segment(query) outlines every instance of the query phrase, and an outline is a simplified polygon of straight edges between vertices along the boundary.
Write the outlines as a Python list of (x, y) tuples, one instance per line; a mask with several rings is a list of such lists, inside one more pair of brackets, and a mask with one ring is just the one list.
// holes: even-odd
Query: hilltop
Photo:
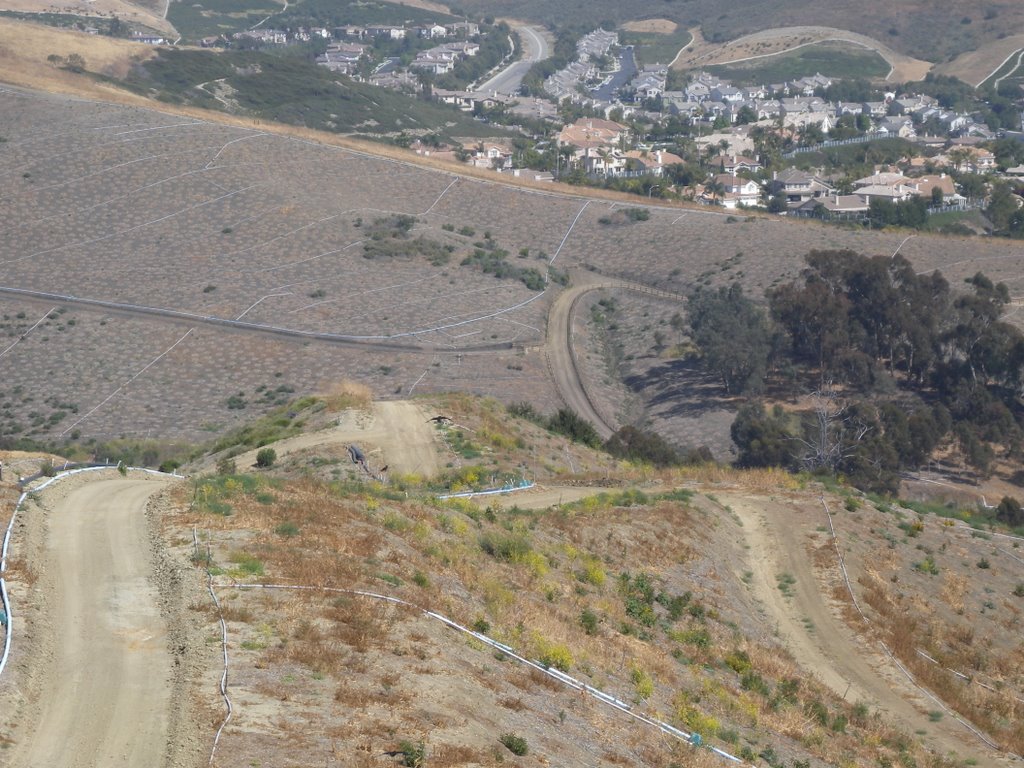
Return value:
[[(691, 2), (626, 3), (597, 0), (587, 5), (589, 18), (598, 21), (607, 20), (616, 24), (642, 19), (665, 18), (687, 28), (699, 26), (705, 38), (716, 43), (779, 27), (806, 26), (832, 27), (862, 34), (881, 41), (904, 54), (937, 63), (995, 43), (1006, 36), (1024, 32), (1024, 9), (1012, 0), (996, 0), (982, 6), (969, 2), (934, 3), (918, 1), (900, 4), (898, 13), (887, 3), (856, 0), (831, 0), (810, 4), (785, 0), (753, 0), (740, 6), (726, 7), (712, 0), (695, 0)], [(542, 22), (556, 28), (572, 25), (576, 8), (573, 3), (532, 0), (510, 4), (501, 0), (467, 0), (459, 4), (472, 13), (505, 14)]]
[[(662, 470), (616, 461), (509, 413), (493, 400), (451, 397), (406, 404), (412, 414), (447, 414), (449, 423), (429, 426), (436, 439), (417, 443), (421, 461), (441, 467), (437, 475), (390, 473), (382, 482), (351, 461), (342, 448), (358, 438), (374, 473), (400, 456), (400, 424), (385, 425), (370, 402), (336, 411), (298, 447), (256, 469), (247, 457), (219, 454), (218, 469), (166, 487), (150, 510), (162, 580), (177, 572), (178, 630), (188, 716), (180, 718), (183, 764), (205, 764), (225, 710), (217, 695), (219, 618), (224, 617), (230, 667), (226, 692), (234, 710), (216, 748), (216, 765), (301, 762), (354, 765), (633, 764), (725, 765), (720, 758), (631, 715), (653, 718), (754, 765), (784, 766), (894, 764), (937, 766), (1013, 764), (958, 721), (963, 716), (1004, 749), (1020, 751), (1021, 675), (1019, 541), (914, 507), (771, 471), (739, 472), (711, 466)], [(41, 541), (39, 512), (31, 504), (16, 540), (15, 601), (27, 594), (18, 574), (28, 572), (47, 584), (45, 567), (25, 549)], [(538, 484), (506, 495), (443, 499), (439, 489), (482, 489), (512, 474)], [(43, 510), (96, 479), (65, 481), (33, 502)], [(22, 644), (14, 674), (38, 681), (39, 660)], [(565, 674), (619, 702), (618, 709), (564, 684)], [(25, 737), (25, 726), (6, 722), (2, 734), (16, 745)], [(219, 608), (202, 584), (208, 570)], [(439, 615), (479, 634), (464, 633), (437, 619)]]

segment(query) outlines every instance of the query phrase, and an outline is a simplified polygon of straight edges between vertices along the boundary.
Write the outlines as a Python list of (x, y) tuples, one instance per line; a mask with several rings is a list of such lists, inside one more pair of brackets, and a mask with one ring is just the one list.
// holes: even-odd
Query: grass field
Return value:
[(186, 41), (195, 42), (204, 37), (218, 35), (229, 35), (250, 28), (269, 15), (281, 11), (283, 6), (273, 0), (205, 0), (193, 3), (186, 0), (175, 0), (169, 4), (167, 17)]
[(758, 58), (732, 64), (708, 66), (708, 70), (737, 84), (752, 84), (786, 81), (818, 73), (835, 78), (857, 78), (870, 79), (883, 78), (888, 74), (890, 67), (877, 53), (853, 45), (829, 42), (812, 45), (786, 53)]
[(680, 49), (689, 43), (693, 36), (683, 29), (678, 29), (670, 34), (651, 32), (621, 32), (622, 43), (635, 45), (635, 54), (639, 65), (644, 66), (660, 63), (667, 66), (673, 61)]

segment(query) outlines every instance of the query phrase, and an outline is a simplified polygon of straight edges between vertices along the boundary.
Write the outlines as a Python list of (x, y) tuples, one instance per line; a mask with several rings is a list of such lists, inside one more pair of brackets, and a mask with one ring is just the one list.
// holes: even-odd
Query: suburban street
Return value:
[(523, 46), (523, 56), (485, 82), (478, 85), (476, 91), (482, 93), (497, 93), (507, 95), (513, 95), (517, 93), (524, 77), (534, 63), (548, 58), (550, 54), (547, 40), (545, 36), (546, 32), (543, 28), (521, 25), (514, 25), (513, 30), (517, 32)]

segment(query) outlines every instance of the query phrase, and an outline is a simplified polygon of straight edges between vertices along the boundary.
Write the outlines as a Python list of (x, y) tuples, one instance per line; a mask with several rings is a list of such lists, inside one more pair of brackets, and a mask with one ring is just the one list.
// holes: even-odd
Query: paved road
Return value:
[(167, 632), (158, 607), (158, 594), (149, 580), (149, 541), (144, 511), (148, 498), (165, 485), (157, 479), (117, 478), (90, 481), (64, 489), (59, 485), (43, 494), (53, 505), (37, 598), (43, 602), (46, 619), (42, 629), (43, 645), (32, 649), (35, 656), (32, 685), (39, 693), (13, 747), (6, 751), (4, 764), (12, 768), (140, 766), (163, 766), (169, 724), (171, 662), (167, 650)]
[(545, 30), (541, 28), (522, 25), (514, 25), (513, 30), (517, 32), (524, 49), (522, 58), (514, 62), (485, 82), (478, 85), (477, 92), (490, 94), (494, 92), (505, 95), (514, 95), (518, 93), (523, 79), (534, 63), (544, 60), (550, 56)]
[(626, 46), (619, 55), (620, 69), (614, 74), (609, 82), (592, 92), (595, 98), (607, 101), (613, 100), (617, 91), (631, 81), (636, 75), (638, 71), (633, 46)]

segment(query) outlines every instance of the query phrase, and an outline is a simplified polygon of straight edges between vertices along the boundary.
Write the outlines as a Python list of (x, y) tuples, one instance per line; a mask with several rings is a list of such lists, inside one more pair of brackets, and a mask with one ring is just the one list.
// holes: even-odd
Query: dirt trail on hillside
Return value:
[[(874, 642), (857, 637), (834, 612), (813, 567), (807, 541), (814, 532), (813, 523), (793, 505), (761, 497), (727, 494), (717, 494), (721, 503), (730, 507), (740, 518), (749, 550), (749, 563), (757, 596), (767, 612), (769, 621), (776, 623), (778, 634), (805, 670), (848, 701), (864, 703), (896, 721), (910, 733), (925, 733), (921, 738), (933, 749), (943, 754), (954, 752), (964, 759), (974, 757), (980, 764), (991, 765), (996, 760), (965, 727), (948, 717), (933, 723), (926, 712), (939, 708), (907, 680)], [(794, 580), (787, 597), (779, 585), (779, 576), (789, 574)], [(818, 534), (819, 543), (827, 541), (826, 534)]]
[(149, 478), (105, 478), (86, 481), (68, 480), (42, 494), (51, 505), (42, 563), (35, 564), (40, 577), (32, 598), (40, 603), (42, 626), (34, 633), (35, 645), (26, 651), (29, 671), (22, 685), (30, 694), (13, 744), (5, 755), (5, 766), (18, 767), (168, 766), (166, 753), (172, 719), (171, 682), (173, 668), (168, 649), (168, 629), (160, 610), (158, 591), (151, 579), (150, 538), (145, 510), (149, 498), (164, 487), (166, 482)]
[(727, 64), (781, 53), (819, 42), (834, 41), (851, 43), (877, 52), (893, 68), (886, 79), (896, 83), (923, 79), (933, 64), (902, 54), (870, 37), (838, 28), (810, 26), (801, 26), (765, 30), (721, 44), (707, 42), (699, 34), (699, 29), (690, 31), (694, 38), (689, 47), (671, 65), (677, 69), (690, 69), (717, 64)]
[[(390, 473), (417, 474), (429, 477), (438, 473), (444, 465), (445, 448), (431, 419), (437, 413), (414, 401), (381, 401), (374, 403), (371, 410), (348, 409), (339, 415), (336, 426), (278, 441), (272, 444), (279, 461), (290, 454), (323, 448), (340, 457), (351, 444), (358, 445), (367, 457), (371, 470), (376, 472), (386, 465)], [(237, 456), (236, 463), (240, 470), (251, 468), (255, 463), (258, 449)]]
[(958, 77), (976, 87), (986, 81), (1006, 60), (1024, 48), (1024, 34), (1017, 34), (1000, 39), (987, 44), (976, 50), (963, 53), (952, 61), (935, 66), (935, 73)]

